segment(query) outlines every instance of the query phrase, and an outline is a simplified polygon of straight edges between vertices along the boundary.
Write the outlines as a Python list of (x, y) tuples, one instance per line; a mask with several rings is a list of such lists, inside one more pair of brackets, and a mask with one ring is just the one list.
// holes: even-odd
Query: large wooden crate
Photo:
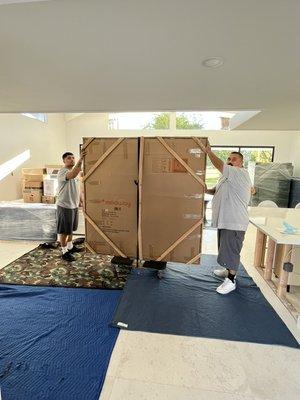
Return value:
[(87, 153), (84, 160), (84, 189), (86, 229), (86, 244), (89, 250), (100, 254), (119, 255), (125, 257), (137, 258), (137, 190), (138, 168), (138, 139), (92, 138), (83, 140), (83, 145)]
[[(147, 260), (155, 260), (172, 261), (188, 263), (199, 262), (201, 250), (202, 228), (204, 213), (204, 188), (206, 157), (199, 147), (200, 139), (186, 138), (146, 138), (141, 140), (140, 147), (140, 158), (139, 191), (140, 195), (139, 210), (139, 258)], [(206, 139), (201, 139), (201, 144), (206, 145)]]
[(207, 143), (204, 138), (105, 138), (84, 139), (83, 147), (88, 151), (84, 161), (84, 176), (86, 231), (86, 243), (89, 250), (102, 254), (118, 255), (145, 260), (159, 260), (192, 263), (199, 261), (201, 250), (202, 228), (204, 208), (204, 187), (206, 158), (200, 147)]

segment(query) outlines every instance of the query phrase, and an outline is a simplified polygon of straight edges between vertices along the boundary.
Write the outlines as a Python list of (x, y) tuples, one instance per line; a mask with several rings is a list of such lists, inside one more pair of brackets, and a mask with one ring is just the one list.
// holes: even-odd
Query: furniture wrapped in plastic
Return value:
[(0, 240), (23, 240), (32, 241), (51, 242), (56, 241), (57, 236), (56, 229), (56, 204), (26, 203), (0, 202)]
[(263, 201), (270, 200), (276, 203), (278, 207), (287, 208), (289, 201), (290, 185), (293, 173), (293, 165), (290, 163), (255, 163), (254, 184), (255, 192), (252, 197), (251, 205), (256, 206)]
[(293, 208), (298, 204), (300, 203), (300, 178), (298, 177), (293, 177), (291, 181), (290, 191), (289, 200), (289, 208)]

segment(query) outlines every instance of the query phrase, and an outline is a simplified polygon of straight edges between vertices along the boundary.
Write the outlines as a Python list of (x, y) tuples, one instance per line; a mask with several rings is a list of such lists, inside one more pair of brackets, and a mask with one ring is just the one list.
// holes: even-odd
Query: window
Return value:
[[(209, 158), (207, 156), (206, 177), (206, 183), (209, 188), (215, 186), (220, 176), (220, 172), (213, 166)], [(239, 147), (221, 147), (217, 146), (213, 147), (212, 145), (212, 149), (215, 154), (221, 159), (222, 159), (225, 163), (230, 153), (234, 151), (239, 151)]]
[(273, 147), (240, 147), (240, 152), (243, 154), (244, 158), (244, 164), (245, 168), (249, 168), (248, 167), (249, 162), (259, 162), (268, 163), (273, 161), (273, 157), (274, 149)]
[[(257, 162), (266, 162), (264, 163), (272, 162), (274, 158), (274, 147), (260, 147), (236, 146), (227, 146), (223, 147), (219, 146), (212, 146), (212, 149), (219, 158), (226, 162), (228, 156), (231, 152), (236, 151), (241, 152), (244, 157), (244, 167), (247, 168), (250, 174), (250, 178), (253, 174), (253, 164)], [(207, 158), (206, 177), (206, 182), (208, 187), (214, 187), (219, 179), (220, 175), (219, 171), (215, 168), (213, 166), (209, 158)]]
[(110, 113), (108, 126), (110, 130), (138, 130), (157, 129), (157, 130), (170, 128), (170, 113), (166, 112), (159, 112), (155, 113), (151, 112), (142, 113), (136, 112), (138, 113)]
[(176, 129), (183, 129), (218, 130), (229, 130), (229, 124), (230, 120), (236, 113), (234, 112), (212, 112), (176, 112)]
[(47, 115), (43, 113), (22, 113), (21, 115), (34, 119), (38, 120), (45, 123), (47, 122)]
[(7, 161), (0, 165), (0, 181), (7, 176), (16, 169), (27, 160), (30, 158), (30, 150), (26, 150), (13, 158)]

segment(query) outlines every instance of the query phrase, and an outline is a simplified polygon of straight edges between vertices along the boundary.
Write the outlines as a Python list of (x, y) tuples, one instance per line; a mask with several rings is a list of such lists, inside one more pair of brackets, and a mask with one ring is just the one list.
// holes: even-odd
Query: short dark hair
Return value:
[(69, 152), (65, 152), (62, 156), (63, 161), (67, 156), (71, 155), (75, 155), (73, 153)]
[(231, 154), (235, 154), (239, 156), (240, 156), (240, 157), (243, 161), (243, 154), (239, 152), (235, 151), (234, 151), (232, 152), (231, 153)]

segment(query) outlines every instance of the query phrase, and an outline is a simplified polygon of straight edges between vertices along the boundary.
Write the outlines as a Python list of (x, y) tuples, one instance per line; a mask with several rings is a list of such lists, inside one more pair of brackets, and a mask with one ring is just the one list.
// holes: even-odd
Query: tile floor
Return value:
[[(262, 400), (300, 400), (300, 351), (282, 347), (208, 339), (125, 331), (121, 331), (113, 352), (100, 400)], [(256, 269), (252, 268), (255, 231), (251, 225), (248, 230), (242, 255), (242, 262), (261, 290), (296, 338), (300, 343), (300, 332), (293, 317), (265, 282)], [(37, 245), (36, 243), (14, 242), (2, 242), (0, 244), (0, 269)], [(216, 254), (216, 232), (212, 230), (204, 230), (203, 253)]]

